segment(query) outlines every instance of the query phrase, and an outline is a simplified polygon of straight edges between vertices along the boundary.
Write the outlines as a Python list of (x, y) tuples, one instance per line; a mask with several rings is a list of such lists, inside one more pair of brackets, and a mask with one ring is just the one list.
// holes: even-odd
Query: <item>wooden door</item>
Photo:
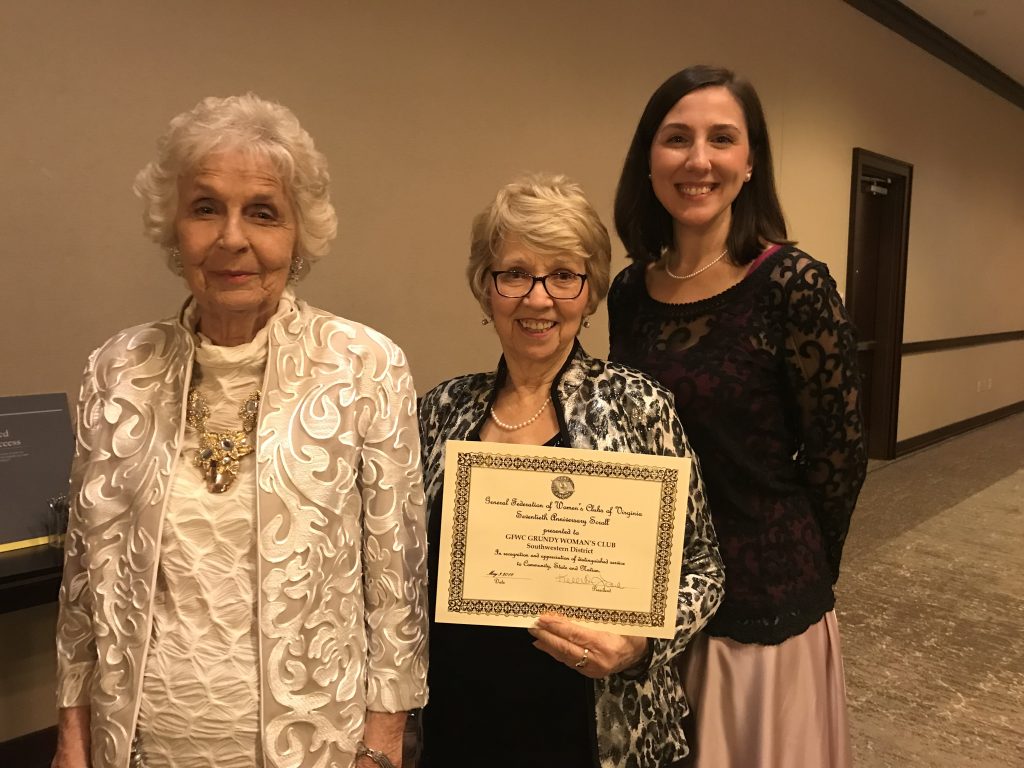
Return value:
[(862, 401), (870, 458), (889, 459), (895, 456), (898, 410), (912, 171), (912, 165), (856, 147), (853, 152), (853, 164), (846, 297), (846, 303), (858, 333), (858, 360), (863, 378)]

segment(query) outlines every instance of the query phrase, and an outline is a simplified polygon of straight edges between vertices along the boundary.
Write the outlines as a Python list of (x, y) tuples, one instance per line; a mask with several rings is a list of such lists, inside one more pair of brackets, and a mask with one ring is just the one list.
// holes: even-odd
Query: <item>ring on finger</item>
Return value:
[(589, 658), (589, 649), (584, 647), (582, 656), (576, 663), (575, 661), (574, 667), (578, 669), (582, 669), (588, 662)]

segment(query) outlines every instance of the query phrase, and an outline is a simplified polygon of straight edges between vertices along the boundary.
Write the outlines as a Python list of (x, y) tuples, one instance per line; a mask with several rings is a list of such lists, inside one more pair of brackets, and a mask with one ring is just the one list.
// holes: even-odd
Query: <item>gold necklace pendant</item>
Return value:
[(220, 433), (202, 432), (199, 436), (199, 447), (193, 460), (194, 464), (205, 478), (210, 492), (215, 493), (222, 493), (228, 490), (237, 476), (239, 461), (242, 457), (254, 451), (244, 431)]
[(186, 418), (189, 425), (197, 432), (199, 445), (192, 462), (207, 482), (208, 490), (213, 493), (222, 493), (228, 490), (237, 476), (240, 459), (255, 450), (247, 435), (255, 429), (261, 395), (259, 390), (253, 392), (239, 408), (238, 414), (242, 422), (242, 430), (218, 433), (206, 431), (206, 422), (210, 413), (209, 405), (200, 391), (193, 386), (189, 391)]

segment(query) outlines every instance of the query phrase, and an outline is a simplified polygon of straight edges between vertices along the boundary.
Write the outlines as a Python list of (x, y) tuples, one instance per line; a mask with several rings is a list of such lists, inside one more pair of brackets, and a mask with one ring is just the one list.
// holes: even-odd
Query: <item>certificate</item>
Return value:
[(449, 440), (447, 444), (435, 619), (440, 622), (527, 627), (544, 611), (553, 611), (585, 625), (621, 634), (666, 638), (674, 635), (691, 467), (691, 459), (587, 450)]

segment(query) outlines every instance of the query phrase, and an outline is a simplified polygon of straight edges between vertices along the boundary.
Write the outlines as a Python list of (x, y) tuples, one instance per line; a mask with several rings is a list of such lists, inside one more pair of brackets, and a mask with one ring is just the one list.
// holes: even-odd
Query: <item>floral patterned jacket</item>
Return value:
[[(638, 674), (619, 674), (594, 681), (594, 721), (598, 754), (603, 768), (656, 768), (669, 765), (688, 754), (681, 720), (689, 712), (676, 665), (669, 663), (712, 616), (723, 596), (723, 568), (706, 505), (697, 462), (690, 484), (683, 571), (678, 600), (677, 629), (672, 640), (653, 640), (649, 667)], [(589, 357), (577, 343), (552, 385), (551, 393), (564, 445), (574, 448), (681, 456), (692, 456), (674, 407), (671, 394), (648, 377), (630, 368)], [(496, 372), (468, 375), (442, 383), (425, 395), (419, 408), (427, 509), (442, 491), (446, 439), (475, 439), (507, 374), (503, 359)]]
[[(426, 701), (426, 547), (415, 393), (403, 351), (375, 330), (310, 307), (286, 293), (292, 308), (271, 322), (262, 402), (256, 431), (258, 635), (260, 665), (262, 752), (267, 767), (349, 766), (362, 733), (366, 710), (399, 711), (421, 707)], [(128, 767), (150, 634), (161, 530), (171, 475), (180, 458), (187, 384), (190, 380), (194, 339), (179, 319), (133, 327), (114, 336), (91, 355), (84, 376), (78, 409), (76, 454), (72, 474), (72, 506), (58, 624), (58, 706), (90, 705), (93, 767)]]

